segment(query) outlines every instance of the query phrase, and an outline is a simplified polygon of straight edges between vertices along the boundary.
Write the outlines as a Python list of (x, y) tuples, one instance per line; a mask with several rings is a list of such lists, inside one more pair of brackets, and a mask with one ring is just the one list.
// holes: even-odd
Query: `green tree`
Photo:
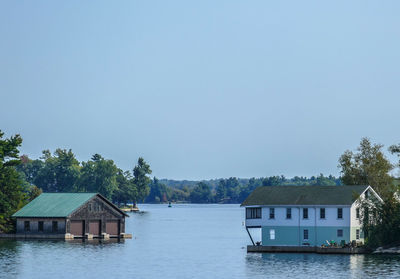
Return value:
[(265, 186), (274, 186), (283, 185), (285, 183), (286, 179), (283, 175), (279, 176), (275, 176), (267, 177), (262, 181), (262, 185)]
[[(397, 155), (399, 158), (400, 159), (400, 144), (396, 145), (393, 145), (389, 147), (389, 151), (393, 154), (397, 154)], [(400, 167), (400, 160), (399, 161), (397, 164), (397, 167)]]
[(379, 201), (376, 199), (368, 199), (361, 202), (361, 211), (362, 225), (365, 236), (366, 244), (371, 248), (375, 248), (379, 246), (392, 245), (398, 245), (400, 232), (400, 204), (393, 194), (392, 196), (387, 197), (384, 202)]
[(44, 166), (44, 162), (43, 161), (38, 159), (34, 160), (30, 159), (27, 155), (23, 155), (20, 157), (21, 163), (22, 164), (17, 165), (16, 168), (20, 173), (24, 175), (24, 179), (31, 184), (34, 184), (34, 181), (40, 171)]
[(168, 189), (166, 185), (162, 183), (161, 183), (155, 176), (150, 184), (150, 192), (146, 199), (146, 202), (151, 202), (149, 203), (156, 202), (156, 203), (163, 202), (167, 202), (170, 197), (170, 195), (171, 189)]
[(23, 191), (23, 182), (20, 175), (15, 168), (20, 162), (19, 155), (19, 148), (22, 143), (22, 138), (18, 134), (7, 139), (3, 139), (4, 134), (0, 129), (0, 232), (11, 232), (14, 228), (14, 223), (10, 216), (24, 205), (26, 197)]
[(133, 181), (136, 187), (138, 193), (134, 201), (135, 204), (140, 201), (142, 201), (149, 195), (150, 189), (149, 184), (150, 186), (151, 180), (149, 176), (152, 172), (149, 165), (146, 163), (142, 157), (139, 157), (137, 164), (134, 168), (133, 171), (133, 177), (134, 175)]
[(41, 153), (43, 153), (42, 160), (44, 160), (44, 166), (38, 171), (36, 176), (33, 180), (33, 184), (41, 188), (46, 192), (71, 192), (76, 190), (76, 184), (78, 181), (80, 173), (80, 166), (74, 155), (71, 150), (60, 149), (56, 149), (53, 157), (49, 150), (45, 150)]
[(29, 190), (28, 195), (28, 200), (29, 202), (36, 198), (37, 197), (41, 194), (42, 194), (42, 190), (36, 186), (32, 185)]
[(79, 191), (88, 192), (95, 192), (99, 193), (109, 199), (111, 199), (114, 191), (117, 189), (117, 181), (118, 169), (112, 160), (108, 160), (104, 159), (101, 155), (97, 154), (92, 156), (92, 159), (86, 162), (82, 162), (82, 166), (80, 178), (78, 183), (78, 187)]
[(393, 179), (389, 174), (393, 167), (383, 153), (382, 150), (383, 145), (377, 144), (372, 144), (368, 138), (363, 138), (360, 143), (360, 145), (357, 149), (358, 152), (354, 153), (348, 150), (339, 158), (339, 166), (341, 169), (341, 180), (346, 185), (371, 185), (378, 193), (382, 197), (390, 196), (394, 189), (393, 184)]
[(132, 202), (136, 199), (137, 195), (137, 189), (133, 181), (131, 173), (129, 171), (125, 171), (125, 172), (118, 168), (118, 172), (116, 177), (117, 189), (114, 191), (113, 196), (113, 201), (114, 201), (119, 204), (122, 204), (126, 205), (127, 203)]
[(240, 192), (239, 198), (239, 202), (242, 203), (250, 194), (250, 193), (258, 187), (262, 185), (262, 181), (261, 179), (257, 179), (253, 177), (254, 178), (249, 179), (247, 185), (243, 186)]
[(190, 194), (190, 199), (192, 203), (208, 203), (212, 202), (212, 195), (211, 191), (210, 186), (203, 182), (200, 182), (192, 191)]
[(235, 177), (231, 177), (227, 179), (221, 179), (216, 189), (216, 198), (218, 202), (226, 202), (233, 203), (238, 202), (241, 189), (240, 186), (239, 180)]

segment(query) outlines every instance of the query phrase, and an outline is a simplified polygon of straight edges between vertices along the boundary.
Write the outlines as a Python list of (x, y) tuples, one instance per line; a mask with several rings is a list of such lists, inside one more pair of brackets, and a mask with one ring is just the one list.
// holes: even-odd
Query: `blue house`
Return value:
[(370, 186), (265, 186), (256, 188), (241, 205), (245, 207), (246, 215), (245, 225), (254, 246), (253, 238), (248, 230), (252, 228), (261, 228), (261, 245), (266, 246), (319, 246), (333, 240), (337, 243), (344, 242), (348, 243), (352, 241), (363, 242), (364, 238), (361, 226), (359, 201), (373, 195), (379, 200), (383, 201)]

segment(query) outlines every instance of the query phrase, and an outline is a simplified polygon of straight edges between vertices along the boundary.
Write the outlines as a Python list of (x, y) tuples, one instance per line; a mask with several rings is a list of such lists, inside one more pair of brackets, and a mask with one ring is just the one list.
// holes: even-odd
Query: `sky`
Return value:
[(228, 177), (256, 177), (278, 175), (288, 176), (339, 175), (338, 159), (346, 149), (355, 150), (362, 137), (368, 137), (374, 142), (389, 145), (400, 143), (400, 130), (398, 126), (400, 97), (400, 1), (235, 1), (174, 1), (0, 1), (0, 128), (7, 137), (19, 133), (23, 139), (21, 153), (38, 159), (43, 149), (70, 148), (80, 161), (88, 161), (95, 152), (113, 161), (122, 169), (131, 170), (141, 155), (149, 163), (155, 177), (174, 179), (204, 179)]

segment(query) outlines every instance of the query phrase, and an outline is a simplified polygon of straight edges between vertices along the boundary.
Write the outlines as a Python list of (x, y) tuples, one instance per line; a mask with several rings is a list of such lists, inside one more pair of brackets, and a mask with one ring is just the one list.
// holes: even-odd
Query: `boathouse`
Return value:
[(16, 219), (16, 231), (17, 235), (25, 235), (26, 237), (39, 238), (97, 238), (124, 237), (125, 229), (125, 217), (129, 216), (100, 194), (94, 193), (43, 193), (33, 200), (13, 215)]
[(254, 246), (255, 242), (249, 229), (261, 229), (261, 240), (257, 244), (263, 246), (320, 246), (332, 241), (336, 243), (363, 242), (364, 238), (361, 226), (360, 213), (360, 200), (373, 197), (382, 200), (371, 186), (263, 186), (255, 189), (241, 205), (245, 208), (245, 227)]

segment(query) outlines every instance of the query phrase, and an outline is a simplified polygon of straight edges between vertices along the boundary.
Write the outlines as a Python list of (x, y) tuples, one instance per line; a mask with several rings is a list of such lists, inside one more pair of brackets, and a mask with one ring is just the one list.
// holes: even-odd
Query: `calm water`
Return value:
[(127, 220), (126, 231), (134, 234), (134, 238), (123, 243), (92, 243), (53, 241), (0, 241), (0, 278), (144, 278), (298, 278), (400, 278), (400, 256), (328, 255), (302, 254), (247, 254), (245, 248), (249, 241), (246, 231), (242, 225), (244, 210), (237, 205), (173, 205), (172, 209), (164, 205), (141, 205), (142, 214), (133, 214)]

